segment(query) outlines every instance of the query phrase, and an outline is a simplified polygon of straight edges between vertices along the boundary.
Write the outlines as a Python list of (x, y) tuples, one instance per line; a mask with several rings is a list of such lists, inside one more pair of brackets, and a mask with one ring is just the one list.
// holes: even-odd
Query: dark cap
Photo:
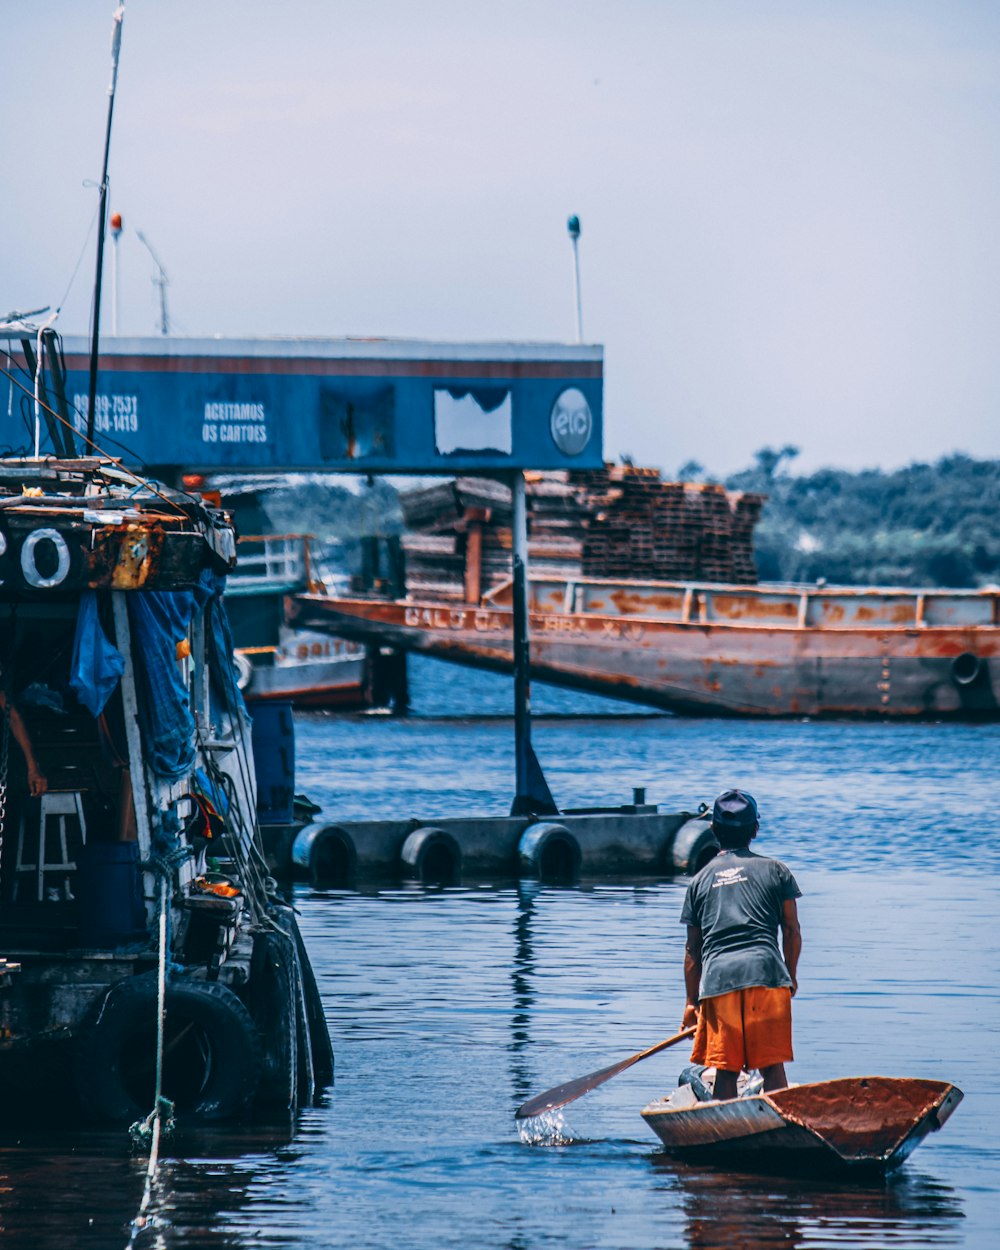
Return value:
[(727, 828), (752, 828), (759, 823), (759, 814), (756, 801), (750, 794), (732, 788), (720, 795), (714, 803), (712, 819), (712, 825)]

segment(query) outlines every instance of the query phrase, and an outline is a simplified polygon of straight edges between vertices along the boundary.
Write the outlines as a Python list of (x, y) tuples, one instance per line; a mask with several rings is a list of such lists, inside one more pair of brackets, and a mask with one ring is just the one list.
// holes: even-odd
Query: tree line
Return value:
[[(715, 476), (692, 460), (678, 470), (676, 480), (718, 481), (729, 489), (758, 492), (768, 497), (754, 538), (759, 580), (864, 585), (975, 587), (1000, 583), (1000, 460), (978, 460), (961, 453), (892, 470), (822, 469), (807, 475), (793, 472), (797, 447), (760, 448), (749, 466), (725, 478)], [(275, 530), (292, 532), (307, 528), (327, 541), (335, 563), (354, 572), (360, 567), (360, 536), (397, 534), (403, 529), (396, 488), (384, 479), (375, 477), (350, 489), (329, 481), (296, 482), (294, 489), (278, 489), (270, 498), (268, 511)]]
[(1000, 460), (978, 460), (964, 454), (951, 454), (931, 463), (914, 463), (892, 471), (824, 469), (805, 475), (791, 471), (799, 449), (788, 445), (780, 449), (765, 447), (756, 453), (752, 465), (724, 479), (714, 478), (692, 461), (680, 469), (680, 478), (723, 481), (726, 488), (764, 493), (768, 498), (754, 539), (760, 580), (814, 582), (823, 579), (830, 583), (971, 588), (1000, 583)]

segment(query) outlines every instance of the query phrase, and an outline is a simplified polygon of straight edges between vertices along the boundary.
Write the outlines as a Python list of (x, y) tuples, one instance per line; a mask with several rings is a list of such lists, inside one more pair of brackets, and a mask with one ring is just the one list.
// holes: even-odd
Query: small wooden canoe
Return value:
[(801, 1172), (834, 1169), (886, 1172), (900, 1164), (928, 1133), (940, 1129), (964, 1095), (950, 1083), (931, 1080), (866, 1076), (817, 1082), (725, 1101), (700, 1101), (690, 1085), (682, 1085), (669, 1096), (650, 1103), (641, 1114), (669, 1151), (693, 1160), (737, 1162), (745, 1168)]

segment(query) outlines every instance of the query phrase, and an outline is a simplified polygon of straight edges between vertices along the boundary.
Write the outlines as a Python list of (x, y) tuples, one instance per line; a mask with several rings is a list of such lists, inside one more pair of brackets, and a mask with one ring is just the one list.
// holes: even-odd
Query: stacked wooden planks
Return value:
[[(752, 544), (763, 496), (724, 490), (720, 485), (668, 482), (654, 469), (607, 465), (601, 470), (526, 474), (531, 575), (553, 579), (589, 577), (646, 580), (694, 580), (749, 583), (757, 581)], [(403, 516), (411, 532), (404, 537), (408, 592), (413, 598), (430, 597), (460, 601), (466, 595), (466, 549), (470, 526), (478, 526), (481, 534), (481, 590), (483, 594), (511, 577), (511, 495), (506, 485), (488, 479), (460, 478), (402, 495)]]

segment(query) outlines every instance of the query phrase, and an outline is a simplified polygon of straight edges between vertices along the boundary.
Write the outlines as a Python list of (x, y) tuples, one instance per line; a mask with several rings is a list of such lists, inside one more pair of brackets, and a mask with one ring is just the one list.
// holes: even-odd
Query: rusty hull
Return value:
[[(5, 508), (2, 514), (3, 540), (0, 552), (0, 593), (21, 593), (30, 588), (25, 581), (25, 545), (33, 535), (56, 533), (65, 545), (69, 563), (64, 577), (44, 589), (184, 590), (196, 584), (203, 568), (214, 559), (205, 539), (205, 527), (182, 513), (171, 514), (157, 509), (126, 507), (114, 511), (85, 506), (49, 508), (28, 498), (24, 504)], [(220, 573), (232, 565), (226, 560), (215, 560)]]
[(669, 1151), (699, 1159), (740, 1159), (745, 1163), (784, 1167), (794, 1171), (827, 1168), (885, 1171), (898, 1166), (927, 1135), (941, 1127), (964, 1096), (949, 1082), (871, 1076), (817, 1082), (724, 1102), (692, 1102), (676, 1095), (656, 1100), (643, 1109), (641, 1115)]
[[(685, 714), (779, 717), (835, 717), (1000, 719), (1000, 592), (810, 591), (785, 587), (680, 587), (586, 581), (574, 583), (531, 582), (531, 676), (560, 685), (622, 698)], [(470, 665), (508, 672), (512, 669), (512, 615), (502, 590), (477, 605), (299, 595), (286, 600), (289, 620), (360, 641), (383, 643)]]

